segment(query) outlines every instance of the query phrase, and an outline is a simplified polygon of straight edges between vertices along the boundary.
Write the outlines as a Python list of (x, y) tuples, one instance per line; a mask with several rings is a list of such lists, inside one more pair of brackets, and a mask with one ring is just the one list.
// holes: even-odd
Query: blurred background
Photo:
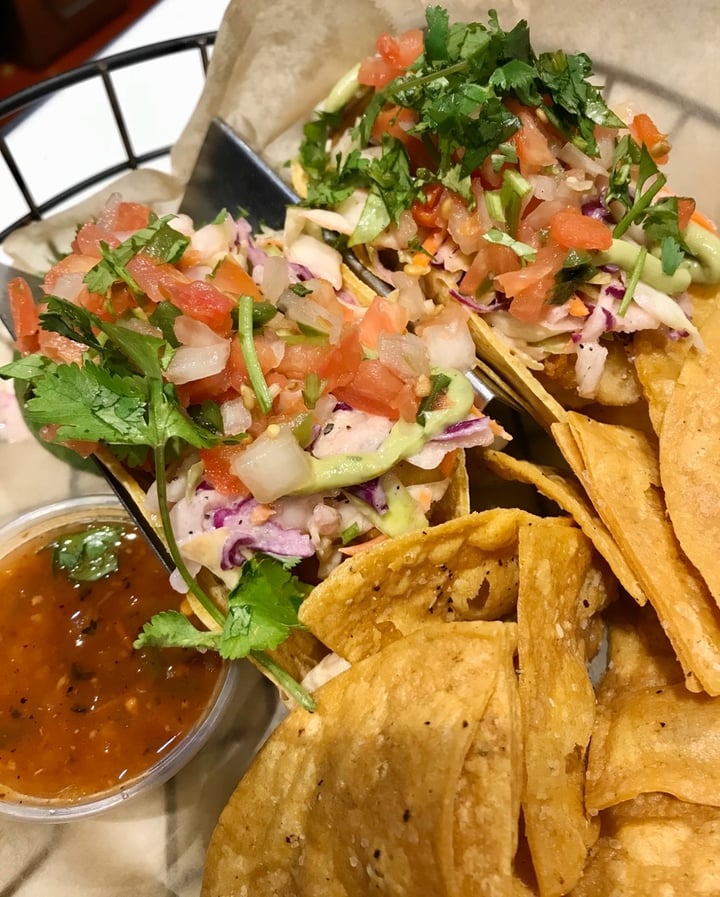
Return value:
[(85, 62), (96, 54), (158, 2), (158, 0), (0, 0), (0, 100), (26, 87)]

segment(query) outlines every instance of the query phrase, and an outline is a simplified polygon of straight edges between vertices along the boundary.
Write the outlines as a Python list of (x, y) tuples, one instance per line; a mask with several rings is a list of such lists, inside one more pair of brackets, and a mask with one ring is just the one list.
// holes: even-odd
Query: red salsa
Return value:
[(0, 799), (17, 799), (17, 795), (73, 801), (126, 784), (169, 752), (205, 711), (216, 689), (223, 662), (212, 652), (201, 654), (191, 649), (133, 648), (133, 642), (143, 625), (155, 613), (180, 604), (182, 597), (172, 590), (165, 570), (133, 526), (122, 522), (113, 538), (119, 569), (95, 581), (73, 582), (64, 570), (57, 570), (47, 540), (26, 543), (0, 560)]

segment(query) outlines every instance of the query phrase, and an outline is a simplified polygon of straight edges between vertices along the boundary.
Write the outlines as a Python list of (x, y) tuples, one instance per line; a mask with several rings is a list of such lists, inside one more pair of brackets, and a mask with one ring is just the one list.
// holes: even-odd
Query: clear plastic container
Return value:
[[(159, 787), (182, 769), (207, 742), (231, 706), (238, 679), (239, 671), (237, 665), (227, 663), (221, 672), (209, 703), (198, 720), (172, 748), (144, 772), (107, 791), (67, 802), (57, 799), (46, 799), (29, 796), (0, 800), (0, 815), (38, 822), (65, 822), (103, 812), (125, 801)], [(5, 557), (29, 541), (42, 537), (49, 542), (62, 533), (90, 523), (124, 523), (130, 520), (116, 498), (111, 495), (91, 495), (54, 503), (29, 512), (0, 528), (0, 559)]]

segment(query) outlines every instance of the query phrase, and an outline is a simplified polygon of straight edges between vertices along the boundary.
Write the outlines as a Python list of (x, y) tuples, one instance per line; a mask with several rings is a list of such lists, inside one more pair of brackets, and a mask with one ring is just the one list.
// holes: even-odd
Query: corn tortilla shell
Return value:
[(720, 406), (716, 398), (720, 376), (720, 309), (705, 324), (703, 334), (706, 352), (689, 352), (668, 402), (660, 436), (660, 473), (672, 525), (684, 552), (702, 575), (716, 601), (720, 601), (720, 564), (717, 559), (720, 540)]

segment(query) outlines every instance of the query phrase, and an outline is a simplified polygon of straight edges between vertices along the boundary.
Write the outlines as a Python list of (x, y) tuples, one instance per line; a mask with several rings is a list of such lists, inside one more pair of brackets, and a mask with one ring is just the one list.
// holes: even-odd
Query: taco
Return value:
[(418, 288), (440, 303), (457, 303), (470, 310), (478, 353), (525, 398), (529, 409), (545, 426), (563, 418), (564, 409), (591, 405), (632, 406), (643, 397), (634, 364), (636, 334), (654, 333), (666, 344), (703, 345), (692, 319), (692, 297), (698, 285), (720, 282), (720, 241), (713, 225), (695, 209), (695, 200), (670, 193), (662, 170), (671, 145), (645, 113), (619, 118), (590, 80), (592, 65), (586, 54), (534, 53), (524, 20), (505, 32), (492, 11), (487, 23), (451, 23), (442, 7), (426, 11), (426, 29), (378, 37), (376, 54), (357, 64), (321, 106), (315, 120), (308, 122), (293, 172), (307, 208), (331, 210), (322, 225), (337, 232), (376, 275), (403, 294)]
[[(186, 215), (157, 218), (148, 207), (112, 198), (100, 216), (79, 228), (70, 253), (50, 269), (44, 280), (45, 297), (37, 304), (22, 279), (11, 286), (19, 359), (0, 372), (29, 384), (24, 413), (51, 440), (69, 445), (86, 455), (99, 450), (130, 489), (143, 490), (147, 512), (165, 534), (178, 570), (172, 581), (187, 594), (193, 611), (215, 634), (195, 630), (181, 614), (149, 622), (140, 642), (217, 647), (229, 657), (276, 647), (298, 626), (296, 607), (307, 588), (363, 546), (468, 512), (469, 504), (463, 447), (490, 444), (506, 433), (475, 406), (475, 392), (463, 373), (474, 365), (473, 346), (464, 314), (444, 311), (422, 300), (412, 306), (347, 287), (339, 252), (306, 233), (286, 251), (279, 233), (252, 235), (248, 225), (223, 212), (211, 223), (197, 229)], [(198, 587), (199, 573), (210, 576), (210, 588)]]

